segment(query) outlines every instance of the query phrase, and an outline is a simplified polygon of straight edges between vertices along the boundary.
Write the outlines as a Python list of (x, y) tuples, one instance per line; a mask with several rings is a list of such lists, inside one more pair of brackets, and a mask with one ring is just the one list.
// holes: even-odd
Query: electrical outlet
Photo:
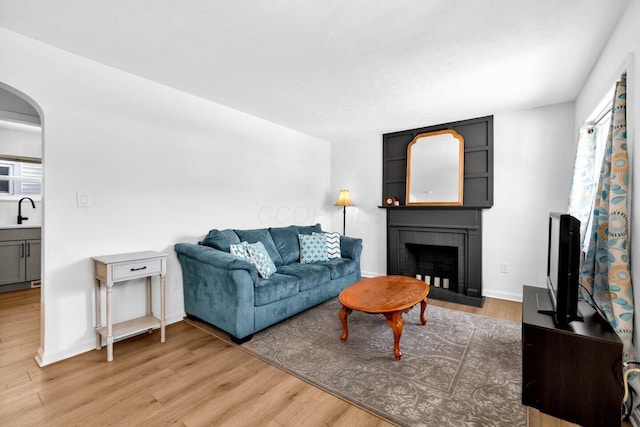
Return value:
[(173, 289), (176, 290), (180, 290), (181, 288), (181, 283), (179, 279), (180, 278), (174, 278), (173, 281)]
[(507, 274), (508, 272), (509, 274), (509, 264), (505, 262), (501, 262), (500, 265), (501, 273)]

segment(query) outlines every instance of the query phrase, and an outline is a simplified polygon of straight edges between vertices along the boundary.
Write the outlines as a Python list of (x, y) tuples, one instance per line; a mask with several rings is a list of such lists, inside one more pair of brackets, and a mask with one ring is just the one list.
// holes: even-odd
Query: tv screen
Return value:
[(549, 292), (548, 299), (538, 299), (538, 310), (553, 315), (555, 324), (560, 327), (568, 325), (569, 322), (582, 319), (578, 309), (579, 286), (580, 250), (580, 221), (571, 215), (556, 213), (550, 213), (549, 218), (547, 272), (547, 285)]

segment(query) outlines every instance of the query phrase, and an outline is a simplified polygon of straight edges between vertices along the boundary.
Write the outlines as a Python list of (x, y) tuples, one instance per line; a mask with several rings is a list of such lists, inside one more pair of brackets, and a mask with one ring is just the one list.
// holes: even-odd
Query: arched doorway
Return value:
[[(30, 169), (23, 165), (34, 165), (39, 163), (43, 168), (44, 116), (41, 108), (32, 98), (20, 91), (0, 81), (0, 122), (4, 125), (4, 129), (11, 129), (4, 134), (11, 136), (4, 145), (0, 144), (0, 159), (4, 159), (4, 163), (11, 166), (16, 165), (18, 169)], [(21, 185), (11, 181), (11, 187), (6, 184), (8, 198), (9, 203), (15, 203), (24, 196), (34, 200), (33, 205), (38, 204), (40, 218), (43, 218), (44, 204), (44, 180), (41, 180), (35, 191), (33, 181), (28, 185)], [(35, 359), (42, 366), (41, 357), (44, 347), (44, 338), (45, 292), (41, 288), (40, 297), (40, 343)], [(37, 258), (40, 262), (39, 271), (44, 275), (44, 250), (44, 224), (42, 220), (37, 221), (30, 210), (31, 220), (30, 225), (35, 223), (41, 227), (40, 240), (42, 244)], [(34, 128), (39, 128), (36, 142), (31, 142), (35, 136), (28, 138), (20, 135), (34, 132)], [(14, 140), (17, 146), (10, 147)], [(42, 277), (39, 283), (45, 283)], [(31, 170), (37, 168), (31, 166)], [(27, 176), (26, 172), (21, 176)]]

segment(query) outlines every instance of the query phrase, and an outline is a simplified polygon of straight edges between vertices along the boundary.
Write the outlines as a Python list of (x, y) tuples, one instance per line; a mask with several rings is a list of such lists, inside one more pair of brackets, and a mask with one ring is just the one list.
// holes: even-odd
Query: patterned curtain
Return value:
[(628, 242), (628, 216), (627, 212), (628, 196), (629, 164), (626, 133), (626, 72), (616, 86), (611, 120), (600, 177), (593, 214), (593, 223), (589, 248), (583, 265), (581, 283), (593, 296), (593, 302), (588, 295), (584, 295), (586, 300), (601, 307), (608, 320), (624, 344), (624, 361), (636, 360), (632, 340), (634, 308)]
[(592, 126), (582, 126), (579, 131), (578, 145), (577, 149), (569, 200), (569, 214), (580, 220), (580, 227), (581, 245), (583, 245), (588, 225), (593, 209), (596, 190), (596, 186), (594, 182), (594, 172), (596, 152), (596, 135)]

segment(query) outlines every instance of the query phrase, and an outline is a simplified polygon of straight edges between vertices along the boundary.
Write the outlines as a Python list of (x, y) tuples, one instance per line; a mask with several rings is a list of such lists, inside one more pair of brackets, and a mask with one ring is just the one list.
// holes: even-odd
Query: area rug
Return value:
[(402, 358), (396, 361), (393, 354), (393, 334), (382, 316), (354, 311), (348, 318), (349, 336), (344, 344), (339, 339), (342, 329), (338, 316), (340, 305), (336, 298), (255, 334), (253, 339), (239, 346), (260, 358), (384, 418), (397, 425), (434, 427), (451, 426), (527, 426), (526, 408), (521, 404), (521, 324), (428, 305), (426, 313), (427, 323), (424, 327), (419, 321), (419, 306), (404, 314), (405, 324), (400, 343)]

